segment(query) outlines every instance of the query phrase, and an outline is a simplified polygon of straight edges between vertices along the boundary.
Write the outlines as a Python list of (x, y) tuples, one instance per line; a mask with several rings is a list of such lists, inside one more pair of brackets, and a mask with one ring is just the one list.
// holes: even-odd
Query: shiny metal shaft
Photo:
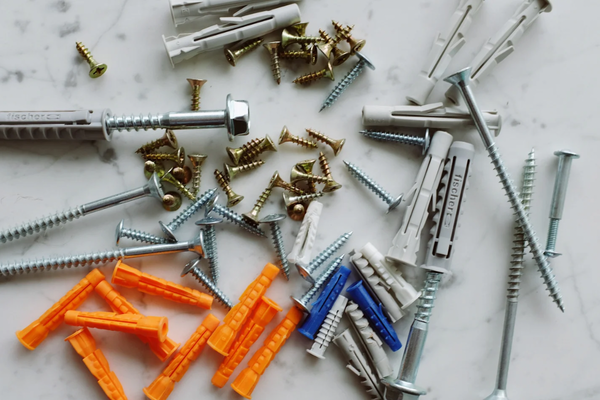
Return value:
[(244, 221), (241, 215), (226, 207), (222, 206), (218, 204), (215, 204), (213, 210), (224, 218), (248, 231), (258, 236), (262, 237), (266, 237), (265, 233), (260, 229), (256, 227), (251, 225)]
[(229, 309), (233, 308), (233, 304), (231, 301), (211, 280), (208, 276), (207, 276), (200, 270), (199, 265), (200, 259), (189, 262), (184, 269), (182, 276), (190, 273), (224, 306)]

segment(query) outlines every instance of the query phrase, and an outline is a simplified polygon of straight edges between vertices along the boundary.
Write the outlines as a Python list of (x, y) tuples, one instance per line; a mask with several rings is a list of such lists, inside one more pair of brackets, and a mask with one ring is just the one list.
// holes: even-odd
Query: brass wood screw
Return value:
[(196, 200), (195, 196), (180, 182), (172, 175), (172, 169), (168, 171), (161, 177), (161, 182), (163, 181), (169, 183), (174, 186), (184, 195), (191, 200), (194, 201)]
[(295, 79), (292, 83), (301, 84), (307, 84), (318, 80), (324, 78), (328, 78), (333, 81), (335, 79), (331, 63), (328, 63), (327, 67), (319, 71), (309, 73), (301, 76)]
[(323, 192), (331, 192), (340, 189), (342, 185), (334, 181), (332, 177), (328, 161), (323, 152), (319, 152), (319, 164), (324, 176), (330, 180), (326, 183), (323, 189)]
[(242, 214), (243, 218), (248, 222), (257, 226), (259, 222), (258, 216), (266, 201), (272, 192), (272, 187), (270, 183), (269, 185), (260, 195), (251, 211), (246, 213)]
[(245, 54), (256, 48), (263, 42), (263, 38), (255, 38), (257, 39), (250, 40), (243, 43), (240, 48), (236, 50), (230, 49), (224, 49), (224, 53), (227, 60), (231, 65), (235, 67), (238, 60), (241, 57)]
[(200, 94), (201, 88), (207, 81), (208, 80), (200, 79), (192, 79), (188, 78), (187, 80), (190, 84), (192, 88), (192, 95), (191, 110), (194, 111), (198, 111), (200, 108)]
[(238, 148), (233, 148), (227, 147), (226, 149), (227, 153), (234, 165), (238, 165), (242, 162), (250, 162), (259, 155), (266, 151), (277, 151), (275, 144), (271, 138), (267, 135), (263, 138), (255, 138)]
[(228, 200), (227, 207), (232, 207), (238, 204), (243, 200), (244, 196), (239, 195), (235, 193), (229, 185), (222, 173), (217, 168), (214, 172), (215, 177), (219, 185), (223, 190), (227, 196)]
[(318, 147), (316, 142), (310, 141), (291, 134), (287, 127), (288, 126), (284, 126), (281, 132), (278, 144), (289, 142), (294, 143), (302, 147), (311, 149), (315, 149)]
[(292, 44), (297, 43), (302, 45), (303, 44), (317, 43), (322, 41), (322, 38), (320, 37), (303, 36), (295, 34), (289, 29), (286, 28), (282, 31), (281, 42), (282, 47), (285, 48)]
[(311, 173), (307, 173), (300, 169), (301, 168), (294, 167), (291, 172), (290, 176), (290, 180), (293, 184), (300, 181), (304, 181), (321, 183), (325, 184), (332, 181), (330, 179), (323, 176), (315, 175)]
[(271, 65), (272, 75), (278, 85), (280, 84), (281, 80), (281, 74), (279, 58), (279, 51), (281, 47), (281, 41), (273, 41), (262, 45), (269, 53), (271, 61)]
[(296, 51), (287, 51), (279, 53), (279, 58), (284, 59), (305, 59), (307, 63), (312, 65), (316, 64), (318, 53), (318, 47), (313, 45), (306, 50)]
[(96, 61), (91, 54), (87, 48), (80, 42), (76, 42), (76, 48), (79, 53), (87, 62), (90, 66), (89, 76), (92, 78), (97, 78), (101, 76), (106, 72), (107, 68), (106, 64), (101, 64)]
[[(309, 160), (305, 160), (300, 162), (295, 165), (295, 168), (299, 168), (302, 172), (303, 171), (307, 173), (312, 173), (314, 165), (317, 161), (315, 159), (311, 159)], [(309, 182), (307, 182), (310, 193), (315, 193), (317, 192), (316, 183), (313, 181)]]
[(334, 38), (330, 37), (324, 30), (320, 29), (319, 33), (323, 41), (317, 45), (320, 51), (324, 54), (327, 59), (329, 59), (331, 54), (333, 50), (336, 46), (338, 42), (342, 37), (337, 36)]
[(303, 195), (291, 196), (286, 193), (283, 193), (283, 199), (285, 204), (289, 209), (289, 207), (299, 203), (307, 203), (313, 200), (323, 196), (325, 194), (322, 192), (315, 193), (307, 194)]
[(331, 138), (313, 129), (308, 128), (306, 130), (309, 136), (317, 140), (330, 146), (334, 152), (334, 155), (338, 155), (342, 148), (345, 143), (345, 139), (341, 139), (337, 140)]
[(225, 176), (229, 182), (236, 177), (240, 173), (241, 173), (253, 170), (265, 164), (264, 160), (257, 160), (257, 161), (244, 164), (237, 166), (231, 166), (227, 164), (224, 164), (224, 168)]
[(365, 46), (366, 42), (365, 40), (353, 38), (350, 33), (354, 26), (348, 26), (342, 27), (342, 25), (335, 21), (331, 21), (335, 29), (348, 43), (352, 49), (351, 53), (353, 54), (361, 50)]
[(179, 147), (178, 150), (172, 153), (152, 153), (143, 155), (144, 159), (154, 161), (162, 161), (166, 160), (175, 162), (179, 166), (183, 166), (185, 162), (185, 151), (183, 147)]
[(203, 154), (193, 154), (187, 156), (192, 164), (192, 187), (191, 192), (195, 195), (197, 195), (199, 191), (201, 181), (201, 177), (202, 163), (206, 160), (207, 156)]
[(278, 187), (288, 191), (297, 195), (301, 195), (306, 193), (304, 191), (300, 189), (295, 187), (281, 178), (277, 171), (276, 170), (271, 180), (270, 185), (273, 187)]
[(167, 146), (174, 149), (178, 149), (178, 142), (176, 136), (172, 130), (167, 129), (162, 137), (151, 142), (147, 143), (136, 150), (136, 154), (144, 154), (149, 153), (164, 146)]

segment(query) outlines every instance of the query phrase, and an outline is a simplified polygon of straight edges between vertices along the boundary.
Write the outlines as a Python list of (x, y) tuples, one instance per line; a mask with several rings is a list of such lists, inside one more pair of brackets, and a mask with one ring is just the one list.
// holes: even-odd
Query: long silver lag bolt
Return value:
[(86, 266), (97, 266), (115, 261), (152, 255), (156, 255), (176, 253), (186, 251), (194, 252), (201, 257), (205, 256), (202, 232), (200, 231), (193, 239), (183, 242), (164, 244), (158, 244), (105, 251), (38, 259), (11, 263), (7, 264), (0, 264), (0, 275), (5, 276), (34, 272)]
[(203, 111), (174, 112), (152, 115), (126, 116), (118, 117), (113, 115), (109, 109), (97, 110), (0, 112), (0, 139), (39, 140), (110, 140), (113, 132), (118, 131), (169, 129), (173, 130), (186, 129), (218, 128), (225, 127), (230, 141), (237, 135), (248, 135), (250, 126), (249, 106), (247, 101), (233, 99), (227, 94), (225, 110)]
[(505, 167), (492, 135), (476, 102), (472, 91), (469, 85), (469, 77), (471, 73), (471, 68), (469, 67), (458, 72), (446, 78), (445, 81), (457, 87), (464, 99), (468, 110), (471, 115), (494, 167), (511, 205), (515, 212), (517, 218), (518, 224), (522, 226), (525, 237), (529, 245), (530, 250), (541, 274), (544, 282), (554, 302), (556, 303), (560, 310), (564, 312), (564, 306), (562, 297), (552, 269), (549, 263), (543, 253), (536, 235), (517, 193), (516, 189)]
[(155, 172), (144, 186), (82, 205), (55, 214), (22, 224), (17, 227), (0, 232), (0, 242), (4, 243), (47, 230), (56, 226), (70, 222), (74, 220), (92, 213), (134, 200), (149, 196), (153, 197), (162, 202), (162, 198), (164, 194), (160, 185), (158, 176)]

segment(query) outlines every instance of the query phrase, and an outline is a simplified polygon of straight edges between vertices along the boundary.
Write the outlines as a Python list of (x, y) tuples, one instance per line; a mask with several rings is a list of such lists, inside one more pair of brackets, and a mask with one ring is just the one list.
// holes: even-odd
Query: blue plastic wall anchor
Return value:
[(402, 345), (392, 325), (385, 316), (381, 304), (377, 304), (369, 294), (363, 284), (363, 280), (360, 280), (348, 287), (346, 291), (350, 298), (356, 303), (363, 312), (370, 323), (373, 329), (381, 339), (384, 342), (394, 351), (399, 350), (402, 346)]
[(344, 287), (351, 270), (341, 265), (330, 279), (327, 285), (318, 298), (313, 304), (309, 317), (305, 321), (301, 328), (297, 330), (309, 339), (314, 340), (316, 334), (320, 328), (329, 311)]

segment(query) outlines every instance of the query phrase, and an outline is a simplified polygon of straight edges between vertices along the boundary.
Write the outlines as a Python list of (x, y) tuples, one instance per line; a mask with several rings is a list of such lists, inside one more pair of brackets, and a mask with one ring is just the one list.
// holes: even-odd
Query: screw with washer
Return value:
[(333, 104), (339, 97), (358, 76), (364, 71), (365, 67), (369, 67), (371, 70), (375, 70), (375, 66), (373, 64), (366, 56), (359, 52), (355, 53), (359, 57), (359, 61), (335, 87), (328, 96), (323, 103), (321, 109), (318, 111), (320, 112), (324, 109), (332, 106)]
[(424, 137), (420, 137), (412, 135), (403, 134), (388, 132), (377, 131), (367, 130), (362, 130), (359, 132), (366, 137), (378, 140), (384, 141), (388, 141), (405, 144), (416, 146), (420, 146), (422, 149), (422, 155), (426, 154), (429, 148), (430, 144), (430, 137), (429, 130), (427, 127)]
[(271, 65), (272, 75), (278, 85), (280, 84), (281, 80), (281, 74), (279, 58), (279, 53), (281, 46), (281, 41), (274, 41), (262, 45), (268, 52), (270, 56), (271, 60)]
[(401, 202), (404, 194), (400, 194), (398, 197), (394, 197), (386, 191), (371, 178), (359, 168), (355, 165), (347, 161), (343, 161), (347, 167), (352, 176), (353, 176), (361, 183), (383, 200), (388, 206), (387, 212), (389, 212), (396, 208)]
[(349, 232), (342, 235), (338, 238), (309, 263), (309, 265), (305, 267), (299, 264), (296, 264), (296, 267), (300, 275), (306, 280), (314, 284), (314, 279), (311, 274), (314, 272), (326, 261), (340, 248), (345, 244), (348, 239), (349, 239), (353, 232)]
[(560, 310), (564, 312), (564, 306), (561, 294), (553, 272), (551, 266), (542, 252), (541, 248), (532, 226), (520, 200), (515, 187), (505, 167), (493, 137), (486, 123), (483, 115), (476, 103), (475, 98), (469, 84), (471, 68), (469, 67), (443, 79), (447, 82), (452, 84), (458, 89), (465, 100), (466, 105), (472, 117), (497, 174), (513, 209), (517, 217), (518, 224), (522, 226), (527, 241), (531, 252), (540, 272), (552, 299), (556, 303)]
[(79, 53), (87, 62), (90, 66), (89, 76), (92, 78), (97, 78), (101, 76), (106, 72), (107, 68), (106, 64), (99, 64), (93, 57), (87, 48), (80, 42), (76, 42), (76, 48)]
[(562, 217), (568, 184), (572, 160), (580, 158), (578, 154), (568, 150), (554, 151), (554, 155), (558, 156), (559, 160), (550, 212), (550, 223), (546, 247), (544, 255), (551, 258), (554, 258), (562, 254), (555, 251), (559, 223)]
[(233, 304), (229, 298), (200, 270), (199, 265), (201, 259), (197, 259), (188, 263), (185, 267), (180, 276), (184, 276), (190, 273), (223, 305), (228, 309), (232, 309)]
[(282, 214), (271, 214), (259, 221), (261, 223), (266, 223), (270, 225), (272, 238), (273, 242), (280, 264), (282, 272), (287, 280), (289, 281), (289, 266), (284, 245), (281, 229), (279, 225), (278, 226), (278, 221), (282, 220), (286, 218), (286, 216)]
[(333, 260), (327, 267), (323, 273), (321, 273), (310, 289), (300, 298), (290, 296), (292, 300), (298, 308), (304, 312), (309, 312), (309, 305), (310, 301), (314, 296), (327, 281), (329, 278), (340, 265), (345, 255), (343, 253), (342, 255)]
[(155, 172), (144, 186), (82, 205), (70, 209), (65, 211), (22, 224), (17, 227), (0, 232), (0, 242), (4, 243), (14, 240), (58, 226), (69, 222), (97, 211), (103, 210), (111, 207), (148, 196), (161, 200), (164, 195), (158, 176)]
[(198, 111), (200, 108), (200, 95), (201, 87), (208, 81), (203, 79), (192, 79), (188, 78), (187, 80), (191, 86), (192, 90), (192, 94), (191, 109), (193, 111)]
[(124, 220), (121, 220), (119, 224), (117, 225), (115, 233), (115, 239), (116, 245), (119, 245), (121, 238), (128, 238), (136, 241), (154, 244), (160, 244), (169, 243), (169, 240), (151, 234), (146, 232), (130, 229), (124, 227)]
[(160, 147), (167, 146), (173, 149), (179, 148), (177, 139), (173, 131), (169, 129), (166, 129), (164, 135), (160, 138), (145, 144), (135, 151), (138, 154), (145, 154), (160, 148)]
[(245, 42), (241, 44), (240, 48), (236, 50), (228, 49), (223, 49), (227, 60), (231, 65), (235, 67), (237, 62), (240, 57), (256, 48), (263, 42), (263, 38), (257, 38)]

